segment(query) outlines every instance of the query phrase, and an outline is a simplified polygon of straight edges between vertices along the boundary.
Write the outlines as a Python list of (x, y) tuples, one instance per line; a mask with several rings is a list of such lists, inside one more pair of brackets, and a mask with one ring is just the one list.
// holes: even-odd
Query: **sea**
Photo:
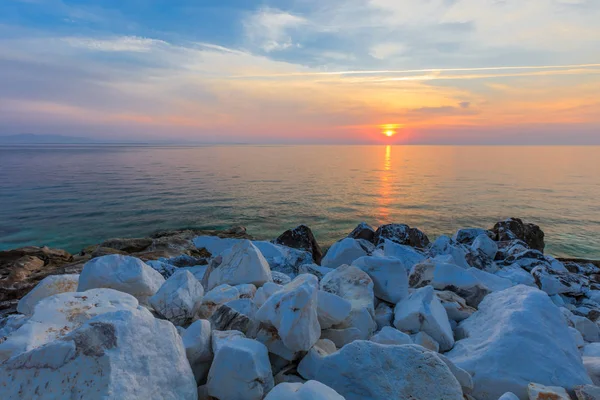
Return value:
[(62, 248), (72, 252), (113, 237), (142, 237), (159, 230), (191, 227), (213, 229), (242, 225), (257, 239), (273, 239), (287, 229), (303, 224), (310, 226), (320, 244), (326, 247), (345, 236), (361, 221), (376, 226), (386, 223), (404, 223), (422, 230), (432, 239), (440, 235), (449, 235), (463, 227), (491, 228), (497, 221), (517, 216), (539, 225), (546, 234), (547, 253), (555, 256), (600, 259), (600, 146), (414, 146), (392, 145), (352, 146), (348, 145), (292, 146), (257, 145), (163, 146), (122, 145), (14, 145), (0, 147), (0, 250), (32, 245)]

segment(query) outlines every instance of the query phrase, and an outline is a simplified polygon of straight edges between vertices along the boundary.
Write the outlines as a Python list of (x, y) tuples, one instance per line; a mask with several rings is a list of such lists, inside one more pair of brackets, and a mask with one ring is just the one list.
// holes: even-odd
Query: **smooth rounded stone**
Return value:
[(292, 280), (289, 276), (284, 273), (276, 271), (271, 271), (273, 282), (280, 285), (285, 285), (291, 282)]
[(455, 293), (450, 291), (436, 291), (436, 295), (441, 302), (445, 310), (450, 321), (460, 322), (471, 316), (476, 310), (476, 309), (467, 305), (465, 300), (461, 297)]
[(332, 328), (321, 331), (321, 338), (330, 340), (334, 343), (336, 347), (340, 348), (354, 341), (359, 340), (364, 340), (365, 333), (358, 328), (354, 327), (347, 328)]
[(455, 233), (452, 238), (456, 242), (462, 244), (471, 245), (479, 235), (491, 235), (491, 232), (484, 229), (478, 228), (462, 228)]
[(355, 260), (352, 264), (367, 273), (374, 283), (374, 293), (376, 297), (390, 303), (396, 303), (408, 296), (408, 272), (401, 260), (391, 257), (381, 257), (367, 256)]
[(282, 383), (277, 385), (265, 398), (265, 400), (344, 400), (344, 397), (341, 396), (334, 390), (323, 384), (317, 381), (312, 380), (305, 383)]
[(242, 338), (247, 338), (242, 332), (233, 330), (234, 331), (219, 331), (213, 330), (211, 338), (211, 346), (213, 354), (216, 354), (224, 344), (231, 340), (236, 340)]
[(427, 236), (421, 231), (415, 228), (411, 228), (405, 224), (387, 224), (381, 226), (375, 231), (374, 242), (377, 245), (382, 244), (386, 239), (401, 245), (405, 245), (418, 248), (424, 248), (428, 246), (430, 242)]
[(530, 383), (528, 386), (528, 394), (530, 400), (571, 400), (571, 398), (565, 389), (561, 387), (550, 386), (546, 386), (534, 383)]
[(410, 336), (394, 328), (388, 326), (383, 328), (383, 329), (371, 337), (370, 341), (381, 344), (388, 345), (400, 345), (411, 344), (413, 343)]
[(317, 295), (319, 283), (316, 277), (308, 274), (299, 276), (270, 297), (261, 307), (256, 314), (256, 318), (260, 321), (270, 324), (275, 327), (285, 346), (293, 351), (308, 351), (320, 337), (321, 329), (318, 321), (317, 308)]
[[(197, 399), (197, 386), (180, 338), (175, 328), (170, 322), (154, 318), (148, 310), (141, 307), (102, 314), (89, 320), (66, 336), (13, 358), (0, 365), (0, 396), (3, 400), (43, 398), (62, 399), (70, 398), (89, 399), (117, 399), (130, 400), (143, 398), (172, 400), (181, 399)], [(91, 292), (81, 293), (86, 296)]]
[(344, 321), (349, 315), (353, 305), (347, 300), (332, 293), (319, 290), (317, 294), (317, 312), (319, 324), (321, 329), (328, 329), (335, 325)]
[(211, 317), (217, 309), (227, 302), (235, 300), (239, 298), (239, 292), (236, 288), (226, 284), (217, 287), (211, 290), (204, 295), (201, 302), (197, 303), (194, 312), (195, 318), (200, 319), (207, 319)]
[(310, 274), (314, 275), (320, 280), (322, 279), (324, 275), (325, 275), (333, 270), (333, 268), (329, 268), (321, 266), (314, 264), (305, 264), (300, 266), (298, 270), (298, 274)]
[(500, 396), (501, 397), (497, 400), (520, 400), (518, 396), (511, 392), (507, 392)]
[(265, 303), (267, 299), (275, 293), (283, 288), (283, 286), (272, 282), (266, 282), (262, 287), (258, 288), (254, 297), (253, 300), (257, 307), (259, 308)]
[(233, 300), (224, 304), (215, 311), (209, 320), (215, 330), (224, 331), (237, 330), (247, 335), (252, 336), (251, 334), (257, 330), (259, 324), (255, 319), (257, 310), (257, 307), (250, 298)]
[(466, 269), (471, 267), (467, 260), (467, 255), (468, 253), (467, 248), (451, 240), (449, 237), (442, 235), (436, 239), (428, 250), (428, 255), (438, 261), (457, 265), (460, 267)]
[(253, 299), (257, 291), (257, 287), (252, 284), (240, 284), (240, 285), (233, 286), (238, 290), (240, 298), (244, 298)]
[(19, 300), (17, 307), (17, 311), (22, 314), (29, 315), (33, 314), (35, 305), (40, 301), (45, 298), (56, 294), (68, 292), (75, 292), (77, 289), (79, 278), (79, 274), (69, 274), (65, 275), (52, 275), (45, 278), (41, 281), (27, 294)]
[(484, 233), (477, 236), (471, 245), (471, 249), (475, 251), (480, 251), (488, 257), (489, 259), (494, 260), (495, 257), (498, 251), (498, 246), (496, 242), (491, 239), (488, 235)]
[(394, 316), (393, 308), (387, 304), (383, 302), (378, 304), (375, 310), (375, 320), (377, 324), (377, 329), (380, 330), (387, 326), (391, 326)]
[(35, 306), (33, 315), (21, 326), (10, 335), (4, 342), (0, 343), (0, 362), (14, 356), (34, 349), (56, 340), (73, 331), (90, 319), (96, 316), (113, 311), (136, 309), (139, 304), (137, 299), (129, 294), (110, 289), (92, 289), (86, 292), (71, 292), (63, 293), (44, 298)]
[(167, 319), (176, 325), (185, 325), (193, 318), (194, 312), (194, 308), (197, 302), (201, 302), (204, 294), (204, 290), (200, 282), (188, 271), (177, 271), (167, 280), (153, 296), (149, 298), (149, 303), (158, 314)]
[(321, 264), (323, 267), (332, 268), (336, 268), (342, 265), (350, 264), (358, 258), (370, 255), (375, 249), (374, 245), (367, 241), (358, 239), (346, 238), (333, 244), (329, 249), (323, 258)]
[(320, 264), (323, 254), (322, 250), (309, 227), (305, 225), (299, 225), (298, 227), (286, 231), (273, 241), (274, 243), (280, 245), (303, 250), (307, 251), (312, 254), (312, 257), (315, 263)]
[(271, 270), (267, 261), (264, 257), (259, 249), (249, 240), (241, 240), (232, 247), (226, 250), (221, 254), (222, 262), (211, 271), (208, 280), (208, 290), (224, 284), (234, 285), (251, 283), (258, 287), (262, 286), (264, 283), (272, 281)]
[(589, 385), (583, 385), (575, 387), (575, 393), (577, 397), (577, 400), (600, 400), (600, 387)]
[(586, 344), (583, 337), (579, 331), (573, 327), (568, 326), (568, 328), (572, 338), (574, 342), (578, 348), (583, 348)]
[(206, 320), (198, 320), (188, 327), (188, 329), (181, 335), (187, 358), (192, 369), (195, 379), (198, 384), (203, 384), (206, 380), (213, 356), (211, 340), (212, 332), (210, 322)]
[(558, 386), (571, 390), (578, 385), (591, 383), (582, 362), (581, 357), (560, 311), (552, 302), (546, 293), (534, 288), (520, 285), (487, 296), (473, 315), (460, 323), (457, 329), (457, 337), (465, 337), (457, 342), (453, 350), (445, 354), (456, 365), (472, 374), (475, 387), (471, 395), (479, 400), (495, 400), (508, 390), (525, 399), (527, 395), (527, 385), (531, 382), (537, 382), (545, 385)]
[(420, 332), (410, 336), (411, 339), (414, 344), (419, 345), (429, 350), (436, 352), (436, 353), (440, 351), (439, 343), (426, 333), (424, 332)]
[(452, 264), (433, 262), (426, 262), (413, 266), (410, 272), (409, 281), (411, 287), (419, 288), (429, 285), (438, 290), (449, 290), (454, 292), (466, 300), (467, 304), (472, 307), (477, 307), (486, 295), (491, 291), (484, 285), (473, 275), (469, 271)]
[(309, 376), (303, 376), (307, 379), (315, 379), (334, 389), (347, 400), (377, 400), (391, 398), (429, 400), (463, 400), (461, 386), (446, 364), (434, 353), (416, 345), (382, 345), (368, 341), (356, 341), (317, 361), (318, 366), (307, 371)]
[(156, 293), (165, 281), (161, 274), (137, 258), (120, 255), (108, 255), (90, 260), (85, 265), (80, 275), (78, 285), (77, 291), (82, 292), (92, 289), (101, 288), (108, 288), (113, 289), (130, 294), (138, 299), (141, 304), (148, 304), (148, 299)]
[(472, 267), (468, 269), (467, 268), (467, 272), (474, 276), (477, 279), (492, 292), (504, 290), (514, 286), (513, 282), (508, 279), (504, 278), (488, 272)]
[(572, 315), (571, 320), (573, 322), (574, 326), (582, 335), (584, 340), (588, 342), (600, 342), (600, 328), (598, 325), (587, 318), (575, 315)]
[(305, 355), (298, 365), (297, 371), (303, 378), (308, 379), (315, 376), (323, 358), (337, 351), (336, 345), (329, 339), (320, 339)]
[(378, 246), (383, 250), (383, 255), (386, 257), (392, 257), (400, 260), (408, 271), (412, 266), (421, 262), (425, 260), (425, 256), (420, 252), (411, 247), (405, 245), (401, 245), (393, 242), (389, 240), (386, 240)]
[(208, 375), (207, 386), (209, 395), (221, 399), (252, 400), (261, 400), (274, 386), (273, 378), (267, 349), (262, 343), (249, 339), (240, 338), (233, 340), (227, 340), (216, 353)]
[(549, 295), (562, 294), (580, 294), (583, 290), (584, 286), (587, 286), (588, 282), (574, 274), (568, 272), (562, 273), (555, 273), (550, 268), (542, 266), (536, 266), (531, 272), (532, 275), (538, 287)]
[(495, 275), (509, 280), (515, 285), (524, 285), (538, 288), (537, 287), (534, 277), (529, 273), (520, 267), (516, 265), (510, 265), (502, 268), (493, 274)]
[(361, 239), (366, 240), (373, 243), (374, 242), (375, 230), (371, 226), (364, 222), (362, 222), (347, 236), (354, 239)]
[(395, 313), (394, 326), (400, 330), (410, 334), (415, 334), (422, 331), (426, 333), (438, 342), (442, 351), (446, 351), (450, 349), (454, 346), (454, 339), (452, 329), (449, 322), (447, 313), (435, 293), (433, 287), (428, 286), (415, 290), (407, 299), (398, 303), (395, 308)]

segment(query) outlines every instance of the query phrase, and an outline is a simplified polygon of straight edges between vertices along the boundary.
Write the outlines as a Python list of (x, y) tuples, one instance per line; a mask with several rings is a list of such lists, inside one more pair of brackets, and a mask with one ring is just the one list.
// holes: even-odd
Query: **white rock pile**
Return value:
[(442, 236), (431, 242), (420, 230), (399, 224), (384, 225), (375, 230), (363, 223), (323, 254), (307, 226), (290, 231), (285, 240), (271, 242), (201, 236), (192, 241), (198, 249), (205, 249), (212, 255), (208, 266), (175, 267), (166, 259), (147, 263), (132, 256), (106, 255), (88, 261), (80, 275), (49, 276), (19, 301), (18, 313), (0, 320), (0, 399), (57, 399), (346, 400), (600, 400), (600, 349), (600, 268), (590, 262), (560, 261), (543, 253), (543, 233), (537, 226), (513, 219), (497, 223), (493, 230), (461, 229), (451, 237)]

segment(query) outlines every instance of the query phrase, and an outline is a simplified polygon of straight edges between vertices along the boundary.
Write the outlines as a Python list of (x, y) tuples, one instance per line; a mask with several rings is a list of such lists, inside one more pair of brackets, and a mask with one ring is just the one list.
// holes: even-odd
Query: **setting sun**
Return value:
[(397, 134), (397, 129), (402, 128), (402, 125), (398, 124), (384, 124), (379, 126), (381, 130), (382, 134), (388, 137), (391, 137)]
[(385, 133), (384, 134), (389, 137), (391, 137), (397, 133), (393, 130), (387, 130), (383, 132)]

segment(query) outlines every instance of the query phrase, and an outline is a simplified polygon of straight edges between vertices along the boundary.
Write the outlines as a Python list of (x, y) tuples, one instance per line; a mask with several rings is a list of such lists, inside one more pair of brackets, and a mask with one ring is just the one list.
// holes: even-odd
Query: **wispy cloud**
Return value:
[(244, 22), (246, 34), (249, 40), (260, 47), (266, 52), (280, 51), (295, 46), (300, 45), (292, 40), (292, 32), (309, 23), (307, 20), (301, 17), (275, 9), (269, 8), (261, 8), (256, 12), (249, 16)]

